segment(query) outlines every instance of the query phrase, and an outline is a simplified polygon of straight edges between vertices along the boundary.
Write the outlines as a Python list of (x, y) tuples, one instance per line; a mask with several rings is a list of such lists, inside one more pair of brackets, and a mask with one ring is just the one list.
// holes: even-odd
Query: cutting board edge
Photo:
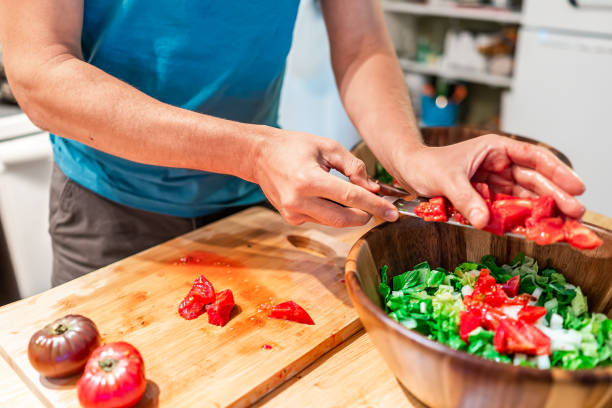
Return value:
[(7, 362), (7, 363), (25, 385), (41, 403), (46, 407), (50, 408), (54, 408), (54, 406), (49, 399), (47, 399), (41, 391), (39, 391), (35, 384), (33, 384), (30, 378), (25, 374), (16, 361), (14, 361), (6, 351), (2, 345), (0, 345), (0, 357)]
[(229, 408), (242, 408), (252, 406), (279, 387), (291, 379), (314, 363), (324, 355), (341, 345), (344, 341), (363, 329), (363, 325), (357, 316), (354, 320), (337, 332), (332, 334), (316, 346), (308, 353), (303, 355), (290, 364), (290, 368), (285, 367), (280, 371), (276, 373), (253, 388), (232, 403), (226, 406)]

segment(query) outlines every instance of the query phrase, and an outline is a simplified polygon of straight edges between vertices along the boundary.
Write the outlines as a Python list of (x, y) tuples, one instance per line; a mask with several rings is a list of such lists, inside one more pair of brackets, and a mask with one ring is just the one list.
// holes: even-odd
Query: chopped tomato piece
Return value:
[(190, 292), (180, 304), (178, 310), (180, 315), (187, 320), (195, 319), (203, 313), (206, 305), (202, 300), (193, 296)]
[(523, 293), (507, 300), (505, 304), (506, 305), (523, 305), (523, 306), (527, 305), (529, 301), (535, 300), (535, 298), (527, 293)]
[(470, 333), (481, 325), (482, 316), (481, 309), (473, 308), (473, 309), (465, 311), (460, 314), (460, 323), (459, 328), (460, 336), (462, 340), (467, 341)]
[(531, 214), (533, 204), (531, 200), (518, 198), (512, 198), (514, 199), (495, 200), (491, 206), (491, 211), (494, 217), (495, 218), (499, 218), (502, 224), (504, 231), (508, 231), (515, 227), (524, 225), (525, 221)]
[(414, 210), (416, 215), (422, 218), (426, 221), (431, 221), (444, 222), (448, 221), (448, 216), (446, 210), (446, 199), (443, 197), (435, 197), (426, 202), (421, 202)]
[(552, 218), (543, 218), (533, 225), (529, 225), (526, 229), (526, 237), (540, 245), (545, 245), (563, 241), (565, 239), (564, 224), (563, 220), (559, 217)]
[(496, 330), (499, 326), (500, 322), (508, 318), (500, 309), (493, 307), (486, 307), (484, 314), (483, 325), (486, 329), (491, 330)]
[(566, 221), (563, 227), (566, 241), (576, 248), (585, 249), (593, 249), (602, 245), (603, 241), (590, 229), (576, 220), (566, 220)]
[(547, 336), (534, 326), (525, 322), (512, 319), (505, 319), (500, 322), (494, 338), (494, 346), (495, 350), (501, 353), (522, 353), (534, 355), (546, 355), (550, 354), (550, 340)]
[(307, 312), (299, 305), (292, 301), (289, 301), (278, 304), (272, 310), (269, 315), (270, 318), (280, 319), (292, 321), (299, 323), (311, 325), (315, 324), (314, 322)]
[(482, 269), (474, 287), (474, 290), (471, 296), (481, 300), (487, 304), (496, 307), (503, 305), (507, 301), (507, 296), (499, 284), (497, 284), (494, 277), (490, 275), (490, 271), (487, 269)]
[(194, 282), (190, 294), (195, 297), (207, 304), (211, 303), (215, 301), (215, 292), (212, 284), (201, 274)]
[(554, 217), (556, 212), (556, 205), (553, 196), (541, 196), (532, 199), (533, 204), (531, 217), (525, 223), (536, 223), (542, 219), (547, 218)]
[(518, 197), (502, 193), (497, 193), (495, 196), (494, 200), (496, 201), (501, 200), (509, 200), (518, 199)]
[(224, 326), (229, 321), (232, 310), (235, 304), (232, 291), (228, 289), (217, 293), (215, 301), (206, 308), (209, 323), (218, 326)]
[(502, 283), (502, 288), (508, 296), (513, 297), (517, 295), (519, 289), (520, 283), (520, 276), (516, 275), (503, 284)]
[(534, 324), (543, 316), (546, 315), (547, 311), (545, 307), (536, 306), (532, 306), (526, 305), (519, 311), (518, 316), (518, 320), (520, 320), (527, 323)]

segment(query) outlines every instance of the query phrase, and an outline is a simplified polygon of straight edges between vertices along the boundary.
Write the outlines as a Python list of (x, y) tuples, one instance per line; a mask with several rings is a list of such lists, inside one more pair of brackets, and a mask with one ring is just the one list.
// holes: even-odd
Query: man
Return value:
[[(342, 227), (365, 224), (371, 214), (393, 222), (399, 216), (393, 206), (375, 194), (377, 186), (369, 182), (363, 164), (337, 143), (322, 137), (277, 128), (277, 109), (286, 56), (289, 50), (299, 0), (86, 0), (22, 0), (0, 2), (0, 27), (6, 72), (16, 97), (35, 125), (50, 131), (56, 165), (52, 183), (50, 225), (54, 254), (53, 284), (58, 284), (199, 226), (239, 208), (268, 199), (290, 224), (313, 222)], [(487, 181), (497, 190), (519, 195), (552, 194), (563, 213), (579, 218), (585, 210), (575, 196), (585, 191), (582, 182), (554, 156), (540, 148), (490, 135), (449, 147), (433, 148), (422, 146), (401, 71), (385, 27), (380, 4), (375, 0), (321, 0), (329, 37), (333, 67), (341, 97), (351, 120), (380, 161), (403, 184), (426, 196), (445, 195), (479, 229), (488, 223), (488, 207), (470, 185), (470, 178)], [(350, 183), (328, 174), (332, 167), (347, 175)]]

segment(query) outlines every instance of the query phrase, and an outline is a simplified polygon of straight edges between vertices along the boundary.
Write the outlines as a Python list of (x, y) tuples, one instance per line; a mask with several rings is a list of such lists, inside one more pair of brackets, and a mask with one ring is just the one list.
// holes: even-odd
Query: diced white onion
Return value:
[(538, 286), (537, 285), (532, 294), (533, 298), (534, 296), (536, 299), (540, 299), (539, 298), (543, 292), (542, 288), (541, 288)]
[(403, 292), (401, 291), (392, 291), (391, 294), (392, 297), (396, 297), (403, 296)]
[(536, 364), (539, 369), (550, 369), (550, 360), (548, 355), (541, 355), (536, 357)]
[(516, 365), (520, 365), (521, 362), (526, 360), (527, 359), (527, 355), (521, 353), (517, 353), (514, 355), (513, 364)]
[(519, 311), (521, 310), (523, 306), (521, 305), (514, 305), (510, 306), (504, 306), (500, 309), (504, 314), (514, 319), (517, 319)]
[(546, 335), (551, 339), (551, 351), (564, 351), (575, 350), (579, 348), (581, 343), (582, 338), (579, 332), (575, 330), (558, 329), (554, 329), (547, 327), (538, 325), (537, 327)]
[(550, 328), (554, 330), (561, 329), (563, 328), (563, 320), (562, 316), (557, 313), (553, 313), (550, 318)]
[(470, 285), (466, 285), (461, 288), (461, 292), (464, 297), (469, 296), (473, 293), (473, 287), (469, 286)]
[(426, 314), (426, 304), (425, 302), (421, 302), (420, 305), (420, 312), (424, 314), (425, 312)]

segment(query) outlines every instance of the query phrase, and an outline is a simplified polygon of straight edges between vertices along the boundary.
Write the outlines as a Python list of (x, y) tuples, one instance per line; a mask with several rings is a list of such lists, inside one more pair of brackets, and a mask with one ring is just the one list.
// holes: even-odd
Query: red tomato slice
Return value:
[(228, 289), (217, 293), (215, 301), (206, 308), (206, 311), (208, 315), (208, 323), (219, 326), (224, 326), (229, 321), (232, 310), (235, 304), (232, 291)]
[(314, 322), (307, 312), (299, 305), (292, 301), (288, 301), (279, 304), (275, 306), (269, 314), (270, 318), (280, 319), (292, 321), (299, 323), (311, 325), (315, 324)]
[(527, 218), (530, 217), (533, 204), (531, 200), (518, 198), (514, 198), (512, 199), (497, 200), (492, 203), (491, 210), (495, 217), (500, 219), (503, 227), (504, 231), (508, 231), (513, 228), (519, 226), (523, 226)]
[(545, 245), (563, 241), (565, 239), (564, 224), (563, 220), (559, 217), (552, 218), (543, 218), (533, 225), (529, 224), (526, 229), (526, 237), (540, 245)]
[(547, 311), (545, 307), (525, 305), (519, 312), (518, 315), (518, 319), (526, 323), (535, 324), (542, 316), (546, 315)]
[(520, 276), (516, 275), (503, 284), (502, 283), (502, 288), (507, 295), (511, 297), (513, 297), (517, 295), (520, 285)]
[(459, 330), (461, 339), (467, 342), (470, 333), (476, 328), (480, 327), (482, 319), (482, 309), (473, 308), (473, 309), (465, 311), (460, 314), (460, 321)]
[(523, 306), (527, 305), (529, 301), (535, 300), (535, 298), (528, 294), (524, 293), (516, 296), (507, 300), (505, 304), (506, 305), (523, 305)]
[(563, 228), (565, 232), (565, 237), (566, 241), (576, 248), (583, 249), (593, 249), (602, 245), (603, 241), (590, 229), (576, 220), (566, 220)]
[(490, 275), (490, 271), (487, 269), (482, 269), (474, 287), (472, 295), (478, 299), (482, 299), (488, 305), (496, 307), (503, 305), (507, 301), (507, 296), (500, 285), (496, 282), (494, 277)]
[(510, 200), (519, 199), (519, 197), (514, 196), (502, 193), (497, 193), (496, 195), (495, 193), (494, 201), (506, 200)]
[(434, 197), (427, 202), (423, 202), (418, 205), (415, 209), (415, 215), (416, 215), (422, 218), (426, 221), (443, 222), (448, 221), (448, 215), (446, 211), (446, 199), (443, 197)]
[(556, 205), (553, 196), (540, 196), (532, 199), (533, 204), (531, 217), (529, 218), (529, 222), (536, 223), (542, 219), (547, 218), (554, 217), (556, 212)]
[(215, 292), (212, 284), (201, 274), (194, 282), (193, 286), (189, 294), (200, 300), (206, 304), (211, 303), (215, 301)]
[(512, 319), (504, 319), (500, 321), (494, 340), (494, 346), (495, 350), (501, 353), (522, 353), (534, 355), (546, 355), (550, 354), (550, 340), (547, 336), (534, 326), (525, 322)]
[(190, 292), (180, 304), (178, 309), (179, 313), (184, 319), (189, 320), (194, 319), (198, 317), (204, 313), (204, 307), (207, 305), (202, 300), (193, 296)]

